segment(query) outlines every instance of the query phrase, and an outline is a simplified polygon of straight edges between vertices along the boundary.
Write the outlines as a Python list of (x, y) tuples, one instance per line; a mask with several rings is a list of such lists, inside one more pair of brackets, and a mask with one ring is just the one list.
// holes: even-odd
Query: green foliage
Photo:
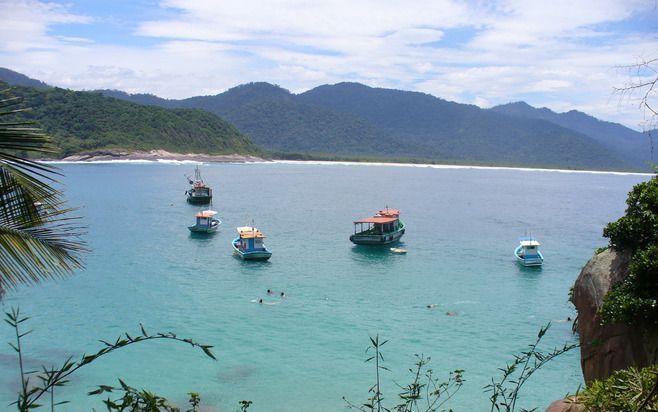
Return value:
[(603, 232), (603, 236), (609, 238), (610, 246), (620, 250), (625, 249), (629, 249), (633, 251), (645, 248), (650, 245), (654, 244), (658, 244), (658, 176), (654, 176), (650, 181), (640, 183), (634, 186), (627, 199), (627, 208), (624, 216), (614, 222), (609, 223)]
[(83, 266), (79, 256), (86, 251), (85, 243), (79, 239), (84, 230), (72, 214), (73, 210), (64, 206), (62, 193), (53, 187), (59, 174), (58, 168), (26, 159), (28, 154), (43, 156), (53, 153), (54, 149), (51, 139), (31, 123), (15, 119), (29, 112), (22, 108), (21, 99), (9, 95), (8, 90), (0, 91), (0, 177), (0, 263), (0, 292), (24, 284), (35, 283), (46, 279), (62, 277)]
[[(205, 355), (215, 360), (215, 356), (211, 350), (212, 346), (198, 343), (188, 338), (181, 338), (170, 332), (151, 334), (147, 333), (144, 327), (140, 325), (140, 334), (131, 336), (127, 333), (118, 337), (115, 342), (100, 341), (105, 346), (93, 354), (88, 355), (84, 354), (75, 362), (71, 356), (65, 360), (62, 366), (49, 368), (43, 367), (41, 371), (24, 371), (22, 339), (33, 331), (21, 332), (21, 326), (30, 318), (21, 316), (19, 309), (12, 309), (11, 313), (7, 311), (5, 320), (15, 331), (16, 343), (8, 343), (18, 355), (21, 385), (17, 399), (14, 403), (20, 412), (27, 412), (42, 406), (38, 401), (46, 395), (50, 396), (51, 411), (54, 411), (54, 406), (68, 402), (55, 402), (55, 389), (68, 383), (69, 377), (81, 368), (119, 349), (142, 342), (157, 340), (173, 341), (183, 343), (202, 350)], [(146, 412), (165, 411), (173, 412), (178, 410), (168, 404), (167, 400), (145, 390), (137, 390), (127, 385), (120, 379), (121, 389), (101, 384), (98, 389), (88, 393), (93, 396), (107, 392), (120, 391), (124, 394), (119, 399), (113, 400), (108, 399), (104, 402), (109, 411), (142, 411)], [(190, 393), (191, 397), (189, 402), (192, 407), (188, 412), (196, 412), (200, 400), (198, 394)]]
[(614, 286), (606, 296), (600, 310), (600, 314), (605, 323), (623, 322), (628, 324), (639, 323), (658, 323), (658, 245), (654, 245), (635, 253), (630, 264), (629, 275), (625, 280)]
[(626, 214), (616, 221), (609, 223), (602, 234), (610, 239), (610, 245), (620, 250), (630, 250), (632, 254), (628, 277), (621, 282), (613, 286), (611, 290), (605, 297), (600, 312), (604, 324), (611, 324), (616, 322), (654, 324), (658, 323), (658, 176), (654, 176), (650, 181), (641, 183), (635, 186), (628, 196)]
[(587, 411), (608, 412), (628, 411), (633, 412), (658, 410), (658, 365), (654, 365), (640, 370), (633, 367), (617, 371), (605, 380), (594, 382), (578, 395), (578, 401), (584, 405)]
[(399, 403), (387, 408), (384, 403), (384, 395), (381, 391), (381, 379), (380, 372), (390, 370), (383, 365), (384, 359), (381, 348), (388, 341), (380, 341), (378, 335), (374, 338), (370, 338), (371, 344), (365, 352), (373, 352), (372, 356), (367, 358), (366, 362), (374, 362), (375, 368), (375, 383), (369, 389), (370, 395), (366, 403), (359, 405), (353, 403), (344, 398), (349, 408), (355, 409), (365, 412), (381, 411), (390, 412), (431, 412), (446, 411), (442, 406), (452, 398), (465, 382), (463, 378), (463, 370), (457, 370), (450, 372), (447, 381), (441, 382), (433, 374), (432, 369), (426, 368), (431, 358), (426, 358), (422, 355), (416, 355), (417, 360), (414, 368), (408, 369), (413, 379), (407, 386), (400, 386), (401, 391), (398, 395)]
[[(539, 330), (536, 341), (530, 345), (528, 351), (522, 351), (520, 355), (515, 355), (514, 361), (506, 365), (506, 367), (499, 370), (502, 372), (501, 378), (497, 381), (492, 378), (492, 383), (485, 386), (485, 390), (491, 393), (490, 399), (491, 403), (491, 412), (496, 411), (515, 412), (519, 393), (523, 386), (531, 376), (548, 362), (556, 357), (579, 346), (575, 344), (566, 344), (561, 348), (556, 348), (548, 352), (539, 352), (537, 348), (541, 340), (550, 327), (550, 323)], [(520, 408), (522, 412), (529, 412), (526, 409)], [(535, 408), (529, 411), (535, 411)]]
[(34, 108), (29, 112), (23, 114), (22, 119), (38, 122), (45, 131), (52, 136), (60, 151), (55, 155), (64, 156), (76, 153), (100, 150), (144, 150), (163, 149), (172, 152), (218, 154), (256, 154), (260, 151), (242, 134), (232, 125), (213, 114), (201, 110), (181, 109), (166, 109), (129, 103), (121, 100), (105, 97), (98, 93), (88, 92), (79, 92), (57, 88), (41, 90), (23, 87), (14, 87), (12, 91), (23, 98), (26, 104)]

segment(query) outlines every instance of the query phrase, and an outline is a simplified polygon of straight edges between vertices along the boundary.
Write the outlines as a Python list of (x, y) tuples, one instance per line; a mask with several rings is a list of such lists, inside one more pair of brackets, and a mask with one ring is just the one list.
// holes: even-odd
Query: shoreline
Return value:
[(568, 169), (531, 167), (494, 166), (418, 163), (358, 161), (334, 160), (295, 160), (267, 159), (255, 156), (235, 154), (225, 155), (213, 155), (197, 153), (174, 153), (159, 149), (147, 151), (116, 151), (104, 150), (78, 154), (59, 159), (44, 159), (43, 161), (49, 163), (112, 163), (145, 162), (167, 162), (232, 163), (262, 163), (328, 165), (368, 166), (409, 167), (422, 168), (445, 169), (503, 170), (511, 170), (537, 172), (577, 173), (620, 175), (653, 176), (653, 173)]
[(223, 155), (213, 155), (197, 153), (174, 153), (159, 149), (147, 151), (120, 151), (102, 150), (68, 156), (61, 159), (45, 159), (44, 161), (53, 163), (58, 162), (68, 163), (69, 162), (95, 162), (148, 161), (213, 162), (223, 163), (264, 162), (268, 160), (256, 156), (235, 154)]

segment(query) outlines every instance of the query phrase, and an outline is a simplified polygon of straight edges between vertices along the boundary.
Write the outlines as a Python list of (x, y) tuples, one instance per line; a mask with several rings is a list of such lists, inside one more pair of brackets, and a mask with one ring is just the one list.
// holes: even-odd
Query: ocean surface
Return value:
[[(345, 411), (344, 397), (356, 404), (365, 402), (375, 381), (374, 364), (365, 363), (370, 336), (388, 340), (382, 349), (388, 371), (381, 372), (385, 402), (393, 406), (400, 385), (409, 384), (416, 353), (429, 356), (435, 376), (447, 378), (449, 370), (464, 369), (466, 384), (447, 405), (457, 411), (489, 411), (489, 395), (482, 390), (508, 361), (534, 341), (541, 326), (553, 322), (540, 347), (546, 350), (576, 341), (567, 318), (576, 316), (568, 292), (583, 265), (606, 240), (601, 235), (603, 226), (624, 214), (626, 196), (634, 184), (650, 179), (647, 175), (471, 168), (443, 168), (372, 165), (282, 163), (201, 165), (203, 177), (214, 189), (213, 207), (223, 221), (219, 232), (209, 237), (192, 237), (187, 229), (199, 208), (185, 203), (186, 175), (194, 175), (193, 163), (61, 164), (67, 202), (77, 207), (88, 228), (87, 240), (92, 252), (85, 257), (87, 268), (66, 279), (11, 291), (0, 305), (5, 312), (16, 306), (31, 318), (25, 326), (35, 331), (22, 340), (28, 369), (61, 364), (68, 356), (78, 357), (101, 349), (100, 339), (115, 340), (123, 331), (138, 336), (141, 322), (149, 332), (168, 331), (214, 346), (217, 362), (205, 357), (201, 351), (176, 342), (149, 342), (124, 348), (81, 369), (66, 388), (58, 389), (56, 400), (73, 402), (58, 409), (68, 411), (103, 410), (102, 398), (85, 395), (99, 384), (118, 385), (118, 377), (135, 387), (149, 389), (185, 407), (189, 391), (199, 391), (205, 411), (236, 411), (240, 400), (253, 400), (250, 412)], [(583, 383), (577, 349), (544, 366), (525, 386), (518, 406), (542, 410), (552, 401), (574, 391)], [(400, 209), (408, 230), (399, 245), (409, 250), (407, 255), (395, 255), (384, 249), (351, 245), (348, 239), (355, 219), (369, 216), (385, 206)], [(242, 262), (231, 255), (235, 227), (253, 223), (267, 234), (266, 245), (274, 252), (269, 262)], [(0, 410), (9, 410), (19, 386), (16, 356), (4, 342), (0, 347)], [(546, 261), (542, 268), (526, 269), (517, 266), (512, 252), (526, 231), (539, 238)], [(3, 322), (0, 331), (1, 342), (13, 341), (15, 332)]]

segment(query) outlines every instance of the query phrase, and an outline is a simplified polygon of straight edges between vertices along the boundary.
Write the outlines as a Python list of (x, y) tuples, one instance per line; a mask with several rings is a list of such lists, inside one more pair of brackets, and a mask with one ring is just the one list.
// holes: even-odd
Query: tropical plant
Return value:
[(609, 223), (603, 232), (604, 236), (609, 238), (610, 245), (616, 249), (630, 251), (632, 255), (627, 278), (613, 286), (610, 291), (604, 298), (600, 312), (603, 322), (608, 324), (619, 322), (630, 324), (644, 323), (648, 325), (658, 323), (658, 176), (654, 176), (651, 180), (634, 186), (627, 199), (627, 208), (624, 216), (614, 222)]
[[(495, 411), (512, 412), (516, 411), (516, 406), (520, 391), (523, 386), (534, 373), (548, 362), (556, 357), (577, 347), (577, 344), (566, 344), (561, 348), (555, 348), (548, 352), (542, 352), (537, 349), (540, 342), (550, 327), (550, 322), (547, 325), (541, 328), (534, 343), (529, 345), (529, 349), (514, 356), (514, 360), (503, 368), (499, 369), (502, 373), (502, 377), (497, 381), (492, 378), (491, 384), (485, 386), (485, 391), (490, 392), (491, 412)], [(521, 408), (521, 412), (531, 412), (536, 410), (536, 408), (529, 410)]]
[(56, 177), (62, 175), (56, 167), (26, 158), (29, 154), (46, 155), (54, 150), (50, 138), (28, 122), (17, 120), (17, 115), (28, 110), (20, 107), (20, 99), (8, 97), (9, 90), (0, 91), (0, 159), (0, 291), (4, 291), (22, 284), (32, 284), (43, 280), (62, 277), (83, 266), (79, 256), (86, 250), (85, 244), (80, 238), (83, 230), (77, 217), (71, 216), (72, 209), (65, 207), (61, 191), (53, 186), (58, 184)]
[[(12, 309), (11, 313), (7, 311), (5, 321), (14, 329), (16, 338), (14, 343), (8, 343), (17, 354), (20, 374), (20, 389), (17, 399), (14, 403), (20, 412), (26, 412), (40, 407), (45, 399), (49, 398), (50, 409), (54, 412), (55, 406), (67, 403), (67, 401), (55, 401), (55, 389), (67, 384), (71, 376), (78, 370), (102, 357), (122, 348), (147, 341), (162, 340), (183, 343), (202, 350), (206, 356), (216, 360), (211, 346), (198, 343), (188, 338), (182, 338), (171, 332), (149, 334), (140, 323), (140, 333), (132, 336), (127, 333), (119, 337), (114, 341), (100, 341), (104, 346), (95, 353), (89, 355), (83, 354), (77, 361), (70, 357), (64, 361), (60, 367), (42, 367), (41, 371), (26, 371), (24, 367), (22, 339), (31, 332), (22, 330), (23, 324), (30, 318), (21, 315), (19, 309)], [(120, 392), (124, 394), (118, 399), (112, 400), (108, 398), (104, 402), (109, 411), (133, 411), (154, 412), (161, 411), (171, 412), (178, 411), (178, 408), (171, 406), (166, 399), (145, 390), (137, 390), (129, 386), (119, 379), (121, 389), (106, 385), (101, 385), (88, 395), (99, 395), (105, 393)], [(197, 393), (191, 393), (189, 403), (193, 408), (187, 412), (197, 412), (200, 399)]]
[(383, 365), (384, 358), (380, 348), (389, 341), (380, 341), (378, 336), (370, 338), (371, 344), (365, 352), (372, 352), (371, 356), (367, 358), (366, 362), (374, 362), (375, 368), (375, 382), (369, 389), (370, 396), (367, 402), (361, 405), (354, 404), (343, 397), (350, 408), (359, 410), (363, 412), (392, 412), (434, 412), (445, 411), (442, 406), (452, 398), (465, 382), (463, 378), (463, 370), (457, 370), (450, 372), (447, 381), (441, 382), (433, 374), (432, 369), (426, 368), (431, 359), (422, 355), (416, 355), (417, 360), (414, 368), (408, 369), (412, 377), (412, 382), (404, 386), (398, 385), (401, 391), (398, 395), (399, 403), (387, 408), (384, 403), (384, 395), (381, 390), (381, 380), (380, 371), (388, 371), (389, 369)]
[(584, 405), (587, 411), (608, 412), (629, 411), (633, 412), (648, 411), (658, 411), (658, 365), (653, 365), (639, 370), (633, 367), (617, 371), (605, 380), (596, 381), (577, 395), (578, 403)]

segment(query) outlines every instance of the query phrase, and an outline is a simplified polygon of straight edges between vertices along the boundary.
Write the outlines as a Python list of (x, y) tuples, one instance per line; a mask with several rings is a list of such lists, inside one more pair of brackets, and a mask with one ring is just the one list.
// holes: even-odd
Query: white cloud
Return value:
[[(328, 0), (320, 3), (295, 0), (220, 2), (208, 0), (166, 0), (159, 3), (168, 18), (146, 20), (134, 28), (132, 34), (155, 44), (147, 48), (108, 41), (89, 43), (75, 36), (57, 36), (56, 26), (60, 24), (94, 23), (106, 16), (82, 17), (68, 12), (65, 6), (34, 1), (0, 0), (8, 3), (10, 12), (0, 18), (0, 64), (53, 84), (79, 89), (106, 87), (176, 98), (218, 93), (236, 85), (252, 81), (268, 81), (298, 92), (326, 83), (355, 80), (373, 86), (400, 88), (425, 92), (454, 101), (490, 105), (525, 99), (532, 104), (561, 110), (575, 108), (601, 117), (634, 125), (642, 115), (634, 104), (622, 106), (615, 99), (612, 88), (625, 84), (625, 78), (614, 67), (658, 55), (658, 43), (653, 34), (633, 29), (633, 19), (638, 13), (658, 13), (645, 1), (610, 0), (592, 1), (566, 0), (551, 1), (505, 0), (494, 2), (466, 2), (446, 0), (421, 0), (412, 2)], [(615, 23), (625, 22), (624, 31), (615, 32)], [(21, 35), (8, 35), (10, 28)]]

